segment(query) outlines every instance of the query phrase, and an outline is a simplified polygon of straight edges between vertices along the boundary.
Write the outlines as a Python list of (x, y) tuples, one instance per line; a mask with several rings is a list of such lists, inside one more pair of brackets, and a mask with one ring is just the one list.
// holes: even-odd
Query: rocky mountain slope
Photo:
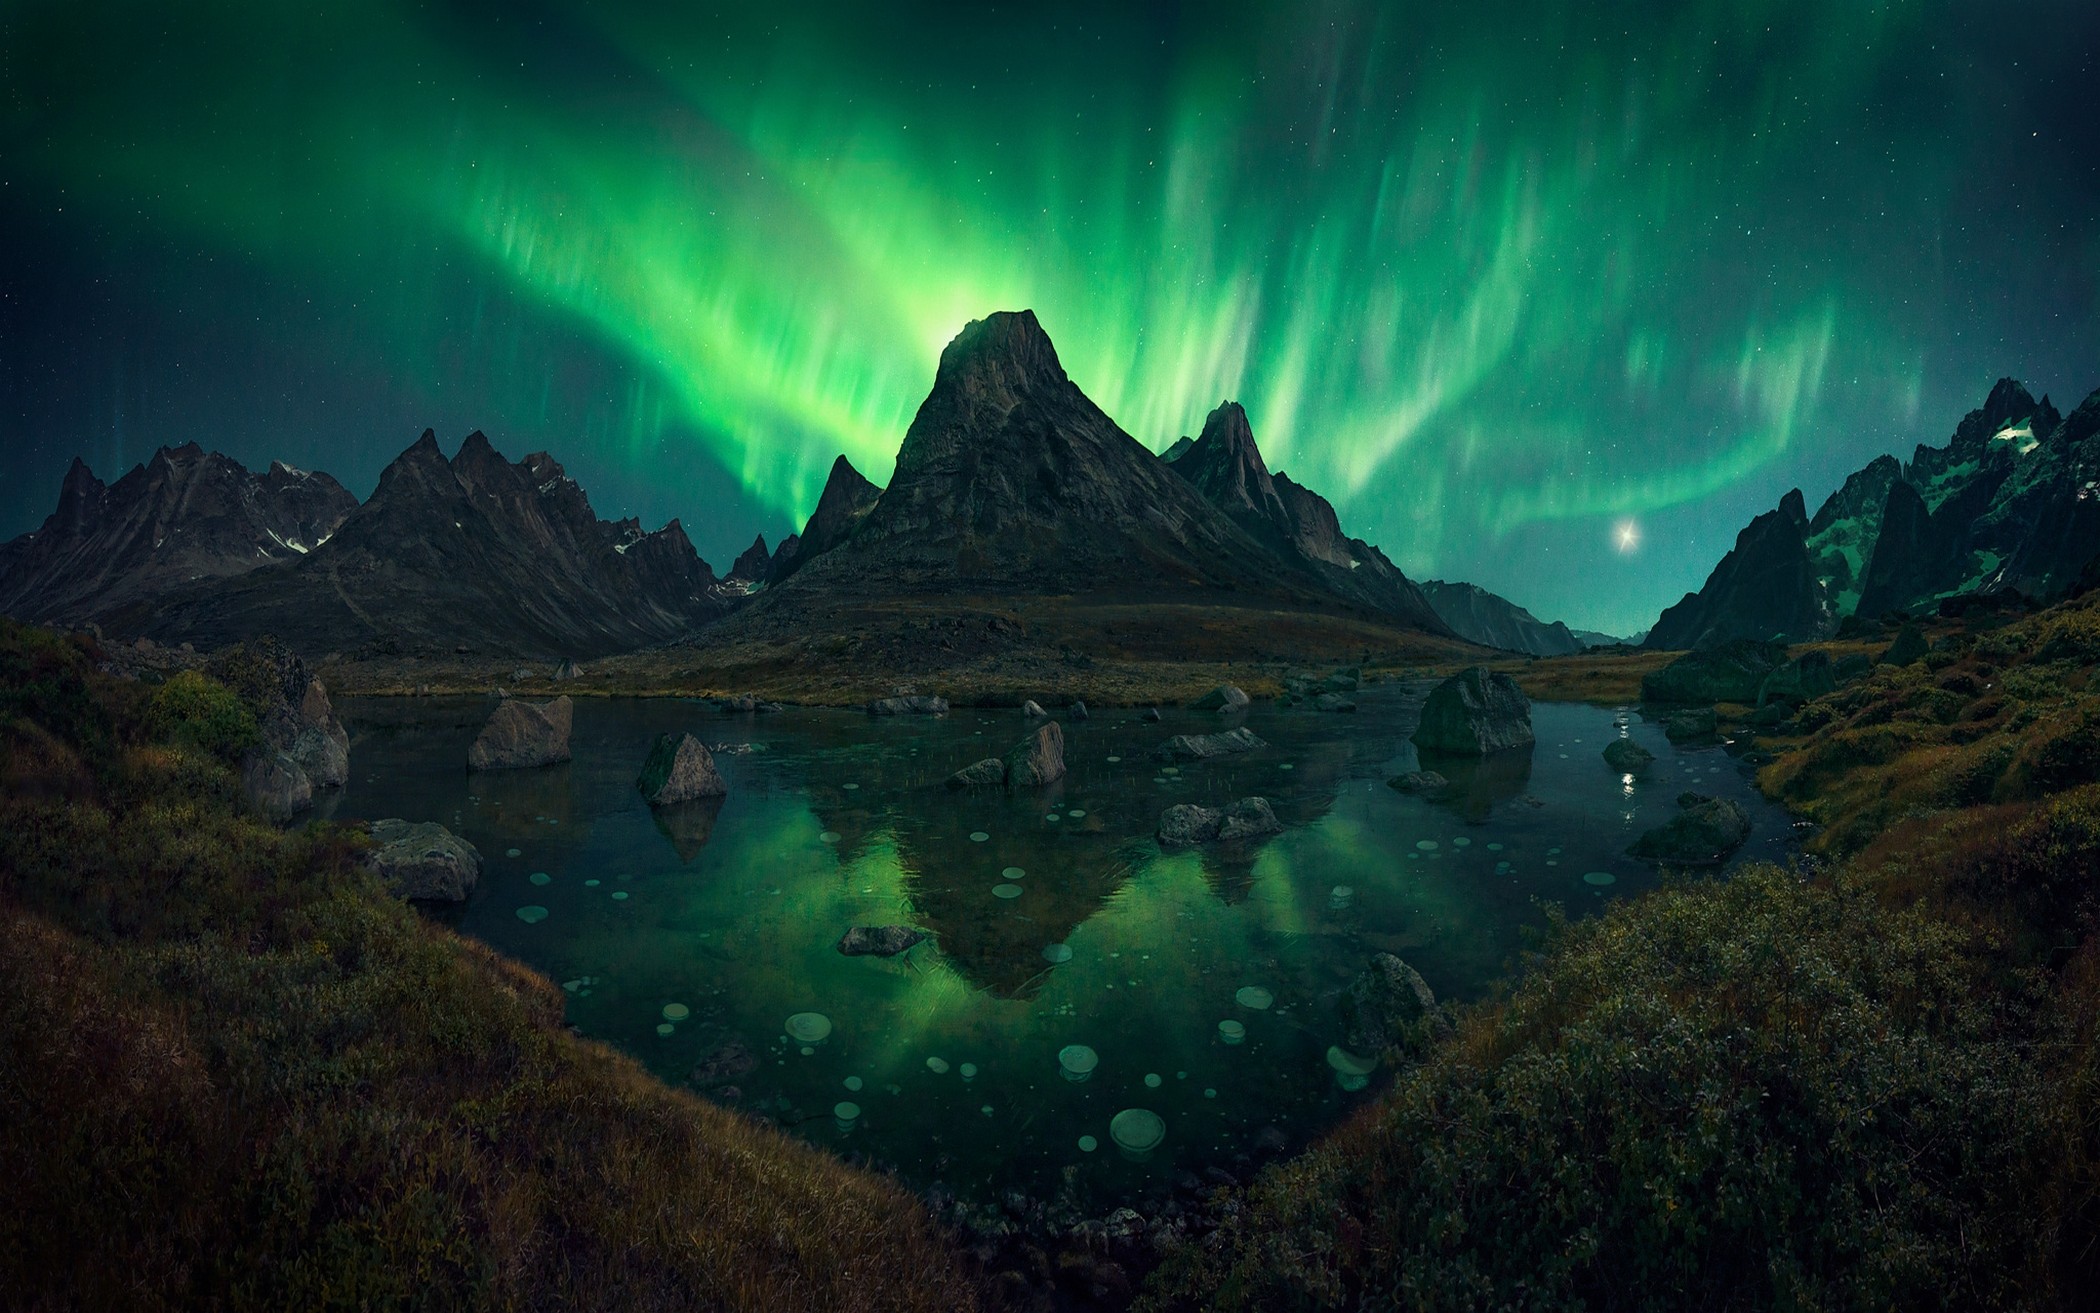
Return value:
[(1557, 656), (1583, 651), (1586, 643), (1562, 622), (1542, 623), (1527, 610), (1498, 595), (1470, 583), (1427, 580), (1419, 587), (1445, 623), (1462, 637), (1482, 645), (1530, 655)]
[(155, 606), (113, 612), (106, 621), (120, 631), (209, 646), (265, 632), (311, 652), (375, 646), (383, 650), (491, 650), (520, 655), (588, 657), (682, 637), (732, 606), (676, 521), (649, 533), (635, 520), (608, 522), (596, 518), (582, 489), (545, 452), (508, 462), (476, 431), (447, 462), (429, 431), (383, 471), (373, 496), (346, 518), (327, 542), (294, 562), (177, 590)]
[(226, 456), (188, 444), (159, 450), (153, 458), (107, 486), (77, 457), (64, 478), (57, 508), (39, 529), (0, 546), (0, 612), (28, 621), (78, 624), (198, 580), (222, 579), (300, 557), (326, 542), (357, 507), (356, 498), (332, 477), (275, 463), (258, 475)]
[(817, 505), (800, 534), (792, 534), (779, 545), (770, 562), (765, 580), (768, 585), (779, 583), (797, 571), (804, 561), (822, 555), (846, 540), (879, 498), (883, 490), (865, 478), (842, 454), (834, 462)]
[(1927, 612), (1957, 594), (2011, 592), (2048, 600), (2065, 595), (2100, 556), (2100, 391), (2067, 416), (2010, 377), (1996, 383), (1982, 406), (1966, 414), (1945, 446), (1918, 445), (1908, 465), (1884, 455), (1851, 476), (1798, 531), (1807, 577), (1795, 549), (1798, 492), (1782, 510), (1756, 519), (1704, 588), (1666, 612), (1645, 643), (1651, 648), (1680, 648), (1738, 637), (1803, 639), (1825, 634), (1844, 617)]

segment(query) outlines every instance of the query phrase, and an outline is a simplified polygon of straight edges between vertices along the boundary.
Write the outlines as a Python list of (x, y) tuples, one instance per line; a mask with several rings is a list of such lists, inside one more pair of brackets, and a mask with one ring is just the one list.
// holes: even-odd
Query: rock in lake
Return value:
[(1643, 770), (1654, 761), (1654, 755), (1643, 747), (1629, 739), (1614, 739), (1604, 749), (1602, 754), (1605, 761), (1613, 770), (1625, 774), (1635, 773)]
[(749, 694), (728, 696), (716, 699), (715, 704), (721, 711), (731, 714), (780, 712), (784, 708), (778, 702), (768, 702)]
[(410, 900), (464, 902), (476, 884), (482, 867), (481, 855), (473, 845), (435, 822), (412, 823), (402, 819), (385, 819), (372, 822), (368, 829), (374, 845), (363, 857), (365, 867), (382, 878), (396, 895)]
[(757, 1059), (741, 1039), (732, 1038), (719, 1046), (701, 1059), (691, 1070), (688, 1079), (694, 1086), (705, 1089), (721, 1085), (747, 1075), (757, 1068)]
[(1754, 703), (1766, 678), (1788, 661), (1786, 645), (1750, 639), (1736, 639), (1708, 649), (1690, 651), (1642, 679), (1642, 696), (1645, 701), (1709, 705), (1719, 702)]
[(570, 733), (574, 708), (570, 697), (564, 696), (536, 705), (517, 699), (506, 699), (496, 709), (470, 749), (468, 763), (471, 770), (489, 770), (529, 768), (570, 761)]
[(1344, 1046), (1350, 1053), (1372, 1058), (1396, 1046), (1417, 1055), (1430, 1039), (1449, 1032), (1449, 1023), (1437, 1005), (1434, 994), (1418, 972), (1394, 954), (1378, 952), (1342, 995), (1337, 1006), (1345, 1029)]
[(1024, 701), (1022, 708), (1023, 716), (1031, 718), (1044, 718), (1047, 714), (1038, 702), (1032, 699)]
[(1751, 823), (1745, 811), (1736, 802), (1688, 792), (1678, 796), (1679, 814), (1665, 825), (1644, 833), (1628, 851), (1638, 859), (1679, 867), (1718, 865), (1748, 838)]
[(1484, 756), (1494, 752), (1530, 747), (1535, 743), (1528, 700), (1510, 676), (1475, 666), (1442, 682), (1430, 694), (1423, 707), (1420, 723), (1412, 738), (1419, 748), (1459, 756)]
[(952, 774), (946, 781), (949, 788), (959, 789), (1003, 785), (1006, 780), (1006, 762), (997, 757), (983, 759)]
[(1316, 696), (1313, 700), (1315, 710), (1323, 712), (1348, 713), (1357, 711), (1356, 702), (1335, 692), (1326, 692)]
[(1281, 832), (1282, 828), (1266, 798), (1256, 796), (1241, 799), (1222, 810), (1190, 804), (1177, 804), (1163, 813), (1156, 836), (1162, 847), (1188, 847), (1207, 843), (1243, 840)]
[(1417, 770), (1390, 778), (1387, 782), (1388, 786), (1403, 793), (1424, 793), (1443, 789), (1449, 786), (1449, 780), (1439, 772)]
[(335, 715), (324, 686), (318, 678), (309, 678), (299, 701), (290, 745), (284, 749), (306, 774), (314, 788), (342, 787), (348, 780), (349, 764), (347, 731)]
[(869, 956), (892, 957), (909, 949), (929, 937), (924, 931), (910, 926), (891, 925), (878, 927), (854, 927), (845, 932), (837, 946), (837, 952), (847, 956)]
[(1067, 715), (1070, 720), (1077, 722), (1088, 720), (1090, 715), (1085, 701), (1081, 700), (1073, 703), (1067, 710)]
[(1063, 777), (1065, 773), (1062, 730), (1056, 722), (1048, 721), (1008, 752), (1005, 758), (1005, 783), (1009, 789), (1029, 788), (1047, 784)]
[(1665, 734), (1672, 742), (1682, 742), (1715, 736), (1717, 732), (1717, 718), (1713, 707), (1682, 711), (1671, 715), (1665, 722)]
[(288, 754), (265, 745), (247, 751), (241, 760), (240, 785), (243, 798), (271, 821), (282, 821), (312, 805), (312, 784), (307, 775)]
[(1199, 760), (1239, 753), (1267, 746), (1263, 740), (1243, 726), (1224, 733), (1174, 736), (1154, 751), (1154, 756), (1161, 761)]
[(1927, 654), (1929, 646), (1923, 634), (1915, 624), (1905, 623), (1891, 645), (1880, 658), (1880, 664), (1896, 666), (1907, 666), (1919, 660)]
[(1148, 723), (1156, 723), (1162, 720), (1162, 715), (1157, 707), (1152, 707), (1142, 713), (1140, 719)]
[(918, 714), (945, 715), (949, 710), (949, 704), (945, 698), (922, 695), (907, 695), (874, 700), (867, 704), (867, 711), (872, 715), (895, 715)]
[(1250, 701), (1249, 696), (1236, 686), (1225, 684), (1217, 687), (1191, 704), (1193, 710), (1211, 710), (1226, 712), (1242, 709), (1248, 706)]
[(651, 806), (673, 805), (701, 798), (724, 796), (727, 791), (726, 783), (719, 773), (707, 748), (689, 733), (676, 736), (659, 734), (637, 780), (637, 787)]

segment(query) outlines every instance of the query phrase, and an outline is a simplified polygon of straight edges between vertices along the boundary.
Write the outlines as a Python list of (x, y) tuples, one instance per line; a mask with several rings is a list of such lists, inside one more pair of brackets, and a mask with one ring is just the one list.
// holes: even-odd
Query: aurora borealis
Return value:
[(75, 453), (110, 478), (160, 444), (196, 439), (255, 465), (276, 457), (334, 472), (358, 492), (427, 424), (451, 445), (479, 426), (508, 454), (552, 450), (610, 514), (682, 518), (711, 562), (799, 525), (839, 451), (880, 483), (947, 339), (967, 320), (1001, 308), (1035, 308), (1076, 381), (1141, 441), (1162, 450), (1225, 396), (1244, 401), (1269, 463), (1332, 497), (1345, 523), (1417, 577), (1466, 578), (1578, 626), (1632, 631), (1701, 580), (1744, 522), (1798, 484), (1813, 505), (1873, 454), (1936, 441), (2007, 372), (2068, 407), (2100, 381), (2100, 135), (2092, 127), (2100, 18), (2089, 4), (1880, 3), (987, 5), (147, 4), (0, 3), (7, 91), (0, 163), (1, 534), (35, 527)]

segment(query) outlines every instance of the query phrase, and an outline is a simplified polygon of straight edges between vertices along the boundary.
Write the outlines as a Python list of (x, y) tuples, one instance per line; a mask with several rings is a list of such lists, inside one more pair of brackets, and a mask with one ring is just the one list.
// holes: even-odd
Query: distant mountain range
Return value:
[(544, 452), (510, 463), (477, 431), (448, 462), (429, 431), (391, 463), (362, 506), (332, 479), (275, 466), (263, 476), (192, 447), (163, 452), (107, 489), (76, 461), (54, 515), (39, 529), (0, 547), (0, 609), (23, 619), (99, 623), (119, 634), (212, 646), (265, 632), (306, 651), (444, 652), (590, 657), (688, 639), (729, 616), (808, 626), (836, 599), (1078, 595), (1267, 604), (1354, 615), (1444, 638), (1454, 635), (1423, 593), (1372, 545), (1344, 535), (1326, 499), (1266, 469), (1240, 406), (1224, 403), (1172, 462), (1156, 456), (1115, 424), (1068, 379), (1034, 314), (1022, 310), (974, 321), (944, 350), (932, 389), (906, 433), (889, 487), (877, 488), (840, 457), (807, 524), (769, 553), (761, 537), (718, 579), (675, 520), (656, 531), (596, 518), (582, 489)]
[(1707, 646), (1737, 638), (1805, 640), (1827, 635), (1848, 616), (1875, 617), (1936, 609), (1941, 600), (1965, 594), (2011, 592), (2044, 600), (2072, 589), (2100, 556), (2100, 390), (2064, 417), (2046, 397), (2037, 402), (2022, 384), (2008, 377), (1995, 384), (1983, 406), (1966, 414), (1944, 447), (1918, 446), (1908, 466), (1884, 455), (1855, 473), (1810, 518), (1798, 488), (1744, 529), (1702, 588), (1664, 612), (1643, 642), (1646, 647), (1671, 650)]

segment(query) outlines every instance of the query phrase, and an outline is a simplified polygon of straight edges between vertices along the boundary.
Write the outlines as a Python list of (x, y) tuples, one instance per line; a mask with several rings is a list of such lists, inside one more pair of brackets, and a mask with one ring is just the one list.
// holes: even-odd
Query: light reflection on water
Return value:
[[(1476, 998), (1504, 971), (1544, 898), (1579, 913), (1655, 885), (1654, 872), (1622, 855), (1640, 831), (1669, 819), (1684, 788), (1737, 798), (1757, 826), (1743, 856), (1781, 856), (1789, 827), (1717, 748), (1680, 749), (1635, 716), (1623, 730), (1658, 757), (1638, 778), (1612, 772), (1599, 753), (1620, 731), (1609, 709), (1540, 703), (1533, 753), (1485, 762), (1429, 762), (1453, 781), (1438, 800), (1399, 794), (1383, 781), (1420, 765), (1408, 740), (1424, 689), (1365, 689), (1353, 716), (1259, 707), (1236, 717), (1173, 711), (1158, 725), (1117, 710), (1065, 727), (1067, 778), (1023, 795), (945, 790), (949, 772), (1011, 746), (1029, 726), (1016, 712), (960, 709), (945, 718), (876, 719), (838, 710), (731, 716), (688, 700), (577, 700), (571, 765), (469, 776), (465, 749), (490, 707), (484, 700), (341, 700), (353, 736), (351, 784), (332, 805), (337, 816), (438, 819), (478, 845), (487, 867), (457, 926), (570, 987), (569, 1018), (586, 1033), (626, 1048), (673, 1084), (736, 1041), (756, 1062), (733, 1080), (738, 1106), (963, 1195), (1065, 1189), (1096, 1203), (1144, 1196), (1181, 1172), (1231, 1160), (1259, 1138), (1299, 1143), (1360, 1100), (1328, 1058), (1341, 1036), (1334, 999), (1374, 951), (1397, 952), (1443, 997)], [(1222, 804), (1253, 793), (1268, 797), (1287, 830), (1250, 851), (1162, 852), (1151, 837), (1162, 809), (1181, 801)], [(632, 782), (656, 733), (684, 729), (717, 747), (728, 799), (651, 813)], [(1163, 773), (1150, 751), (1169, 736), (1241, 723), (1269, 741), (1268, 749)], [(935, 937), (897, 959), (841, 957), (834, 944), (850, 925), (919, 925)], [(1163, 1117), (1166, 1140), (1140, 1161), (1116, 1151), (1109, 1123), (1127, 1107)], [(1078, 1044), (1099, 1055), (1084, 1081), (1060, 1070), (1059, 1051)], [(831, 1023), (816, 1042), (788, 1039), (788, 1018), (806, 1012)]]

